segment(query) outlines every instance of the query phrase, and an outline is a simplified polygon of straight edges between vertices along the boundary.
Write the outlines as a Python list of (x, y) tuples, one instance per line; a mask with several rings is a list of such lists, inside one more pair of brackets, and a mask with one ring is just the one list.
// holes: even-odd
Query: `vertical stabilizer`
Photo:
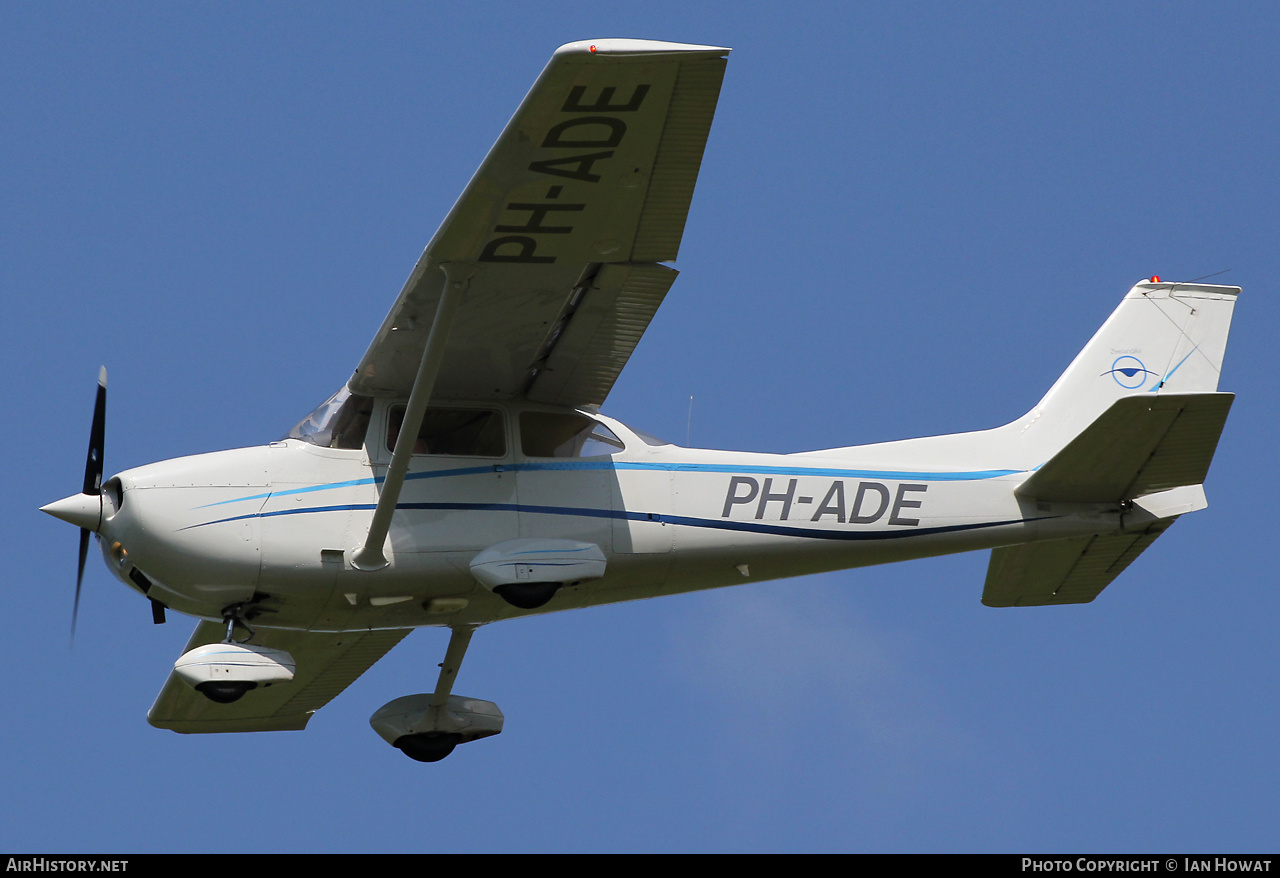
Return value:
[(1157, 394), (1211, 393), (1216, 392), (1238, 287), (1144, 281), (1134, 286), (1114, 312), (1039, 403), (1027, 415), (1005, 428), (1017, 432), (1017, 441), (1029, 466), (1037, 466), (1058, 452), (1121, 398)]

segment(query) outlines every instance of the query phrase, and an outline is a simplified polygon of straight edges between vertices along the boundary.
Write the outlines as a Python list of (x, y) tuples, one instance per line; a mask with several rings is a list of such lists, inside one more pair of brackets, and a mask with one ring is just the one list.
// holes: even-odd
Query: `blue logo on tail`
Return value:
[(1159, 374), (1147, 370), (1142, 362), (1136, 357), (1129, 355), (1125, 355), (1117, 358), (1114, 362), (1112, 368), (1103, 374), (1111, 374), (1115, 381), (1122, 387), (1128, 389), (1137, 389), (1143, 386), (1147, 375), (1155, 376)]

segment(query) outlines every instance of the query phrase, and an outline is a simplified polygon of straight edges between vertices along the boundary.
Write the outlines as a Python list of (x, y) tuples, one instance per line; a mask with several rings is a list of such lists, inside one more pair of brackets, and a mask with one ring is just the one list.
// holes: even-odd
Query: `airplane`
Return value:
[(570, 43), (558, 49), (431, 240), (350, 379), (278, 442), (152, 463), (103, 479), (106, 372), (101, 370), (82, 491), (42, 510), (81, 529), (73, 631), (91, 534), (113, 575), (148, 599), (157, 624), (169, 609), (200, 620), (147, 716), (151, 725), (185, 734), (304, 729), (310, 718), (417, 627), (448, 627), (451, 635), (434, 691), (396, 698), (374, 712), (370, 724), (385, 741), (421, 763), (445, 759), (457, 745), (501, 733), (504, 716), (495, 703), (452, 693), (461, 662), (477, 627), (516, 617), (959, 552), (992, 550), (981, 602), (994, 608), (1090, 602), (1181, 515), (1207, 507), (1203, 484), (1234, 396), (1216, 390), (1238, 287), (1146, 279), (1136, 284), (1044, 397), (1021, 418), (995, 429), (792, 454), (761, 454), (680, 447), (600, 413), (601, 405), (667, 293), (730, 50), (718, 47), (612, 39)]

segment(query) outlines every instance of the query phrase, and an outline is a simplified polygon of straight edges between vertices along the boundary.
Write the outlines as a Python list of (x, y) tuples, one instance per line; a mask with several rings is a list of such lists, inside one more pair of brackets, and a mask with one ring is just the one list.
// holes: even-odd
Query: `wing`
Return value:
[(608, 40), (564, 45), (555, 54), (425, 250), (348, 385), (354, 394), (406, 396), (411, 390), (443, 285), (442, 263), (463, 263), (474, 268), (469, 289), (453, 321), (433, 397), (456, 399), (505, 399), (525, 395), (536, 401), (598, 406), (604, 399), (677, 274), (659, 262), (675, 260), (725, 69), (727, 49), (648, 41)]
[[(219, 705), (196, 692), (171, 672), (147, 717), (150, 725), (183, 733), (215, 733), (304, 729), (312, 714), (333, 699), (407, 635), (411, 629), (348, 632), (336, 634), (263, 629), (254, 637), (254, 644), (289, 651), (298, 664), (294, 681), (251, 692), (237, 702)], [(183, 653), (198, 646), (222, 641), (225, 629), (220, 623), (200, 622)]]

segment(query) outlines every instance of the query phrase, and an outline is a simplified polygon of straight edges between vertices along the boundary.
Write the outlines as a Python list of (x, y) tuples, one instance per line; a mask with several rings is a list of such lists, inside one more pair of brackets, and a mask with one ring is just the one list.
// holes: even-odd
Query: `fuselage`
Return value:
[(608, 559), (604, 578), (561, 589), (542, 612), (956, 552), (1117, 530), (1121, 525), (1119, 505), (1035, 503), (1014, 493), (1029, 474), (1027, 462), (987, 460), (980, 433), (787, 455), (692, 449), (661, 443), (606, 417), (590, 414), (612, 443), (554, 448), (525, 434), (558, 417), (584, 418), (584, 413), (527, 405), (482, 403), (474, 407), (494, 418), (482, 454), (415, 453), (392, 523), (384, 568), (372, 571), (353, 568), (352, 555), (364, 540), (391, 454), (393, 401), (376, 400), (360, 448), (324, 447), (299, 439), (160, 462), (121, 473), (106, 483), (100, 539), (108, 564), (123, 581), (178, 612), (218, 621), (228, 606), (244, 605), (257, 626), (328, 631), (485, 623), (524, 614), (478, 584), (468, 565), (485, 548), (522, 537), (596, 544)]

